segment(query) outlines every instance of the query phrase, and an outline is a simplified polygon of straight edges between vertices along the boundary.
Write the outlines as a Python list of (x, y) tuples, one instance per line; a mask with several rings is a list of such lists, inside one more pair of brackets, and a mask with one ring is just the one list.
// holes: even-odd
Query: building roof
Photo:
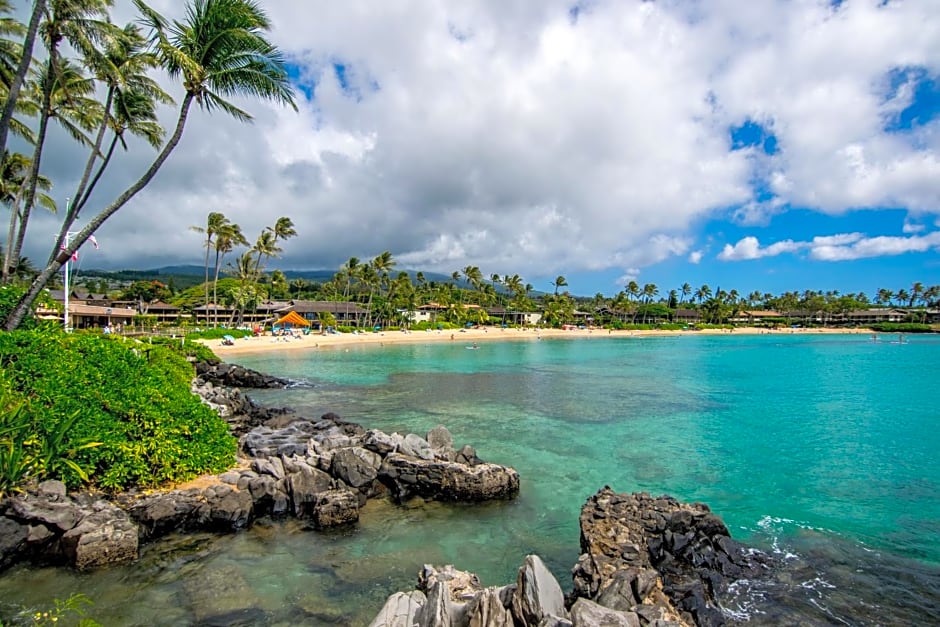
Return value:
[(368, 312), (356, 303), (351, 302), (317, 301), (292, 300), (284, 307), (275, 312), (282, 315), (288, 311), (295, 311), (301, 314), (312, 313), (320, 313), (327, 312), (335, 314), (348, 314), (360, 315)]
[(138, 313), (132, 309), (117, 308), (95, 305), (79, 304), (69, 305), (69, 315), (94, 316), (131, 319)]

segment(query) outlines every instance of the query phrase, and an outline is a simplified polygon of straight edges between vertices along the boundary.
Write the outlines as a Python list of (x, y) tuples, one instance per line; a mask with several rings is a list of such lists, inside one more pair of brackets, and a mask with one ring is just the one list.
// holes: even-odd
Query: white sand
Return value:
[[(514, 340), (537, 341), (541, 338), (563, 338), (567, 339), (608, 337), (627, 338), (680, 335), (724, 335), (733, 333), (726, 329), (712, 329), (692, 331), (611, 331), (603, 329), (581, 329), (571, 330), (549, 329), (508, 329), (486, 327), (481, 329), (416, 331), (409, 332), (393, 331), (334, 334), (324, 335), (313, 333), (292, 338), (276, 338), (269, 335), (236, 339), (233, 346), (222, 345), (221, 340), (199, 340), (224, 360), (229, 356), (267, 351), (327, 350), (354, 345), (386, 345), (404, 343), (455, 342), (470, 345), (481, 342)], [(858, 329), (783, 329), (772, 331), (756, 328), (745, 327), (733, 329), (734, 334), (801, 334), (840, 333), (871, 334), (870, 330)]]

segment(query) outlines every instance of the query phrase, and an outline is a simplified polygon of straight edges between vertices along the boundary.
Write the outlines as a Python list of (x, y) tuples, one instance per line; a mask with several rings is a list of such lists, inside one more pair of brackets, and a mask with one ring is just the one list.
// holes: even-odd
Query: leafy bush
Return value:
[(877, 323), (870, 326), (873, 331), (888, 333), (929, 333), (934, 331), (930, 324), (910, 323)]
[[(0, 324), (4, 323), (25, 291), (24, 289), (18, 286), (8, 285), (0, 286)], [(36, 328), (37, 322), (30, 312), (24, 318), (20, 325), (21, 329)]]
[(203, 361), (211, 363), (217, 363), (221, 361), (210, 348), (199, 342), (191, 341), (188, 335), (186, 339), (157, 336), (150, 337), (147, 341), (148, 345), (158, 345), (166, 348), (184, 357), (189, 361)]
[(30, 437), (45, 443), (42, 471), (75, 487), (86, 476), (98, 487), (115, 490), (187, 480), (205, 472), (222, 472), (233, 464), (236, 445), (223, 419), (191, 393), (192, 365), (168, 348), (157, 344), (123, 342), (122, 338), (43, 331), (0, 332), (0, 364), (5, 372), (9, 386), (23, 404), (33, 426)]
[(212, 328), (191, 332), (186, 334), (186, 340), (200, 339), (213, 340), (222, 339), (224, 335), (229, 335), (237, 339), (240, 338), (253, 336), (253, 331), (244, 329)]

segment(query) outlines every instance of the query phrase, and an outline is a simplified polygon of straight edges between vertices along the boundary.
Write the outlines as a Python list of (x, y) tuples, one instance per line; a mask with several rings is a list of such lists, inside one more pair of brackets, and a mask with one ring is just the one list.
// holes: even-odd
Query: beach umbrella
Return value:
[(233, 336), (226, 334), (227, 335), (223, 335), (223, 339), (226, 340), (230, 341), (234, 341), (235, 338)]

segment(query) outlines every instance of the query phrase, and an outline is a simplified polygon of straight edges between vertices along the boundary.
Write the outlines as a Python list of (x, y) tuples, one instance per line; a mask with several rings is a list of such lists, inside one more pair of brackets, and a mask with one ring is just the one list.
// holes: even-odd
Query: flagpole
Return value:
[[(64, 264), (64, 277), (63, 281), (64, 291), (64, 316), (63, 320), (64, 324), (64, 329), (67, 334), (70, 330), (69, 325), (69, 294), (70, 290), (69, 285), (69, 269), (71, 257), (69, 255)], [(65, 235), (64, 246), (67, 249), (72, 232), (67, 231)]]

